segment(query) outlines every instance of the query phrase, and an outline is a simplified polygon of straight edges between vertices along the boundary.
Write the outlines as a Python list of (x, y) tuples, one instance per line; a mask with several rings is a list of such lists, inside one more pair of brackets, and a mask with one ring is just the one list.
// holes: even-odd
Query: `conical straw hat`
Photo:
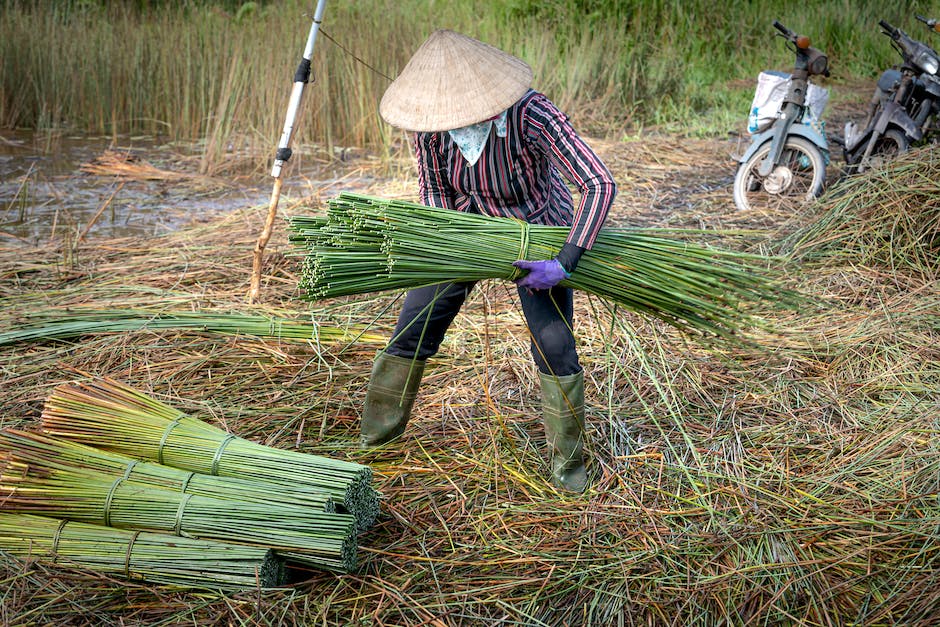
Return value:
[(488, 44), (449, 30), (440, 30), (433, 32), (412, 57), (400, 74), (388, 87), (380, 104), (380, 114), (388, 124), (407, 130), (433, 132), (451, 130), (483, 121), (502, 112), (524, 95), (532, 82), (532, 70), (525, 62)]

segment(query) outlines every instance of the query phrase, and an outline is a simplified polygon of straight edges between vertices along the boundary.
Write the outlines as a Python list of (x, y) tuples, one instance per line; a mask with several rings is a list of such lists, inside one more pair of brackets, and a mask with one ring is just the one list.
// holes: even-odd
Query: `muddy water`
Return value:
[(97, 158), (110, 148), (137, 156), (158, 167), (164, 162), (185, 155), (176, 148), (167, 147), (145, 138), (125, 138), (81, 137), (5, 131), (0, 134), (0, 243), (38, 245), (52, 238), (147, 236), (161, 234), (214, 213), (240, 207), (266, 204), (270, 190), (257, 186), (205, 189), (158, 180), (151, 181), (133, 179), (121, 181), (117, 176), (87, 174), (80, 166)]

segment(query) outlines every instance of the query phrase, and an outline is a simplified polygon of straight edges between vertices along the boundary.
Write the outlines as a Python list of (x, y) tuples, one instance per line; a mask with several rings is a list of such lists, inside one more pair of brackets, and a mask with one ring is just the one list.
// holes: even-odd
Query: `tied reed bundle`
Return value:
[(147, 330), (183, 330), (230, 335), (244, 335), (288, 341), (337, 342), (379, 342), (382, 338), (376, 334), (352, 327), (341, 328), (321, 325), (317, 322), (247, 314), (195, 312), (157, 312), (140, 309), (95, 310), (74, 308), (36, 312), (19, 321), (18, 328), (0, 334), (0, 346), (22, 342), (69, 339), (91, 334)]
[(97, 449), (70, 441), (47, 437), (40, 434), (2, 428), (0, 432), (0, 453), (7, 453), (14, 459), (31, 467), (68, 470), (77, 472), (86, 471), (106, 475), (114, 479), (121, 477), (143, 484), (158, 488), (214, 498), (265, 504), (284, 504), (310, 508), (316, 512), (335, 513), (335, 505), (331, 498), (319, 491), (256, 480), (251, 480), (202, 474), (135, 459), (114, 452)]
[(318, 568), (343, 572), (354, 570), (356, 563), (356, 525), (352, 515), (316, 512), (307, 508), (273, 503), (263, 504), (220, 499), (170, 491), (133, 481), (122, 476), (117, 478), (87, 470), (57, 469), (20, 461), (15, 454), (7, 453), (0, 463), (0, 498), (6, 511), (56, 517), (110, 527), (167, 532), (177, 535), (268, 547), (287, 559)]
[[(565, 242), (569, 228), (527, 224), (516, 220), (491, 217), (342, 192), (330, 202), (327, 217), (294, 216), (290, 221), (291, 241), (304, 256), (300, 286), (311, 300), (386, 290), (411, 288), (442, 282), (517, 278), (519, 271), (510, 264), (517, 259), (551, 259)], [(766, 266), (767, 257), (698, 246), (660, 232), (628, 229), (604, 229), (592, 249), (586, 252), (573, 275), (560, 285), (595, 294), (634, 311), (657, 318), (681, 329), (733, 339), (744, 329), (760, 322), (746, 310), (760, 303), (791, 306), (799, 300), (797, 295), (780, 287)]]
[(250, 588), (272, 588), (286, 585), (286, 571), (283, 563), (270, 549), (140, 531), (124, 530), (48, 517), (2, 512), (0, 516), (0, 549), (20, 559), (35, 559), (80, 567), (133, 580), (220, 591)]
[(47, 399), (42, 414), (42, 427), (48, 434), (184, 470), (212, 475), (262, 481), (320, 492), (335, 500), (337, 505), (355, 517), (359, 531), (369, 528), (378, 514), (378, 496), (371, 484), (372, 473), (369, 467), (351, 462), (270, 447), (245, 440), (183, 413), (124, 384), (108, 379), (96, 378), (91, 381), (59, 385)]

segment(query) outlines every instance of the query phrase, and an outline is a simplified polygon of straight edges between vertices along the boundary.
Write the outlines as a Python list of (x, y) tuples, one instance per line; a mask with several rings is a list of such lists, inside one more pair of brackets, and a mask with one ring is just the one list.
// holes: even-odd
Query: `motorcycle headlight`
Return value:
[(929, 74), (934, 75), (940, 70), (940, 59), (929, 50), (921, 50), (913, 59), (915, 64)]
[(812, 60), (808, 68), (811, 74), (818, 75), (825, 75), (828, 69), (828, 58), (824, 55), (819, 55)]

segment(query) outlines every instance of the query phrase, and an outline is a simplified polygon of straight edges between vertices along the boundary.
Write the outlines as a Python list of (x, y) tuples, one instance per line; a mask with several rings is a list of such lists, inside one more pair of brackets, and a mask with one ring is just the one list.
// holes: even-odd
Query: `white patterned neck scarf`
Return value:
[(491, 128), (495, 125), (497, 137), (507, 137), (507, 110), (495, 117), (485, 121), (460, 128), (447, 131), (469, 165), (473, 166), (479, 159), (490, 133)]

